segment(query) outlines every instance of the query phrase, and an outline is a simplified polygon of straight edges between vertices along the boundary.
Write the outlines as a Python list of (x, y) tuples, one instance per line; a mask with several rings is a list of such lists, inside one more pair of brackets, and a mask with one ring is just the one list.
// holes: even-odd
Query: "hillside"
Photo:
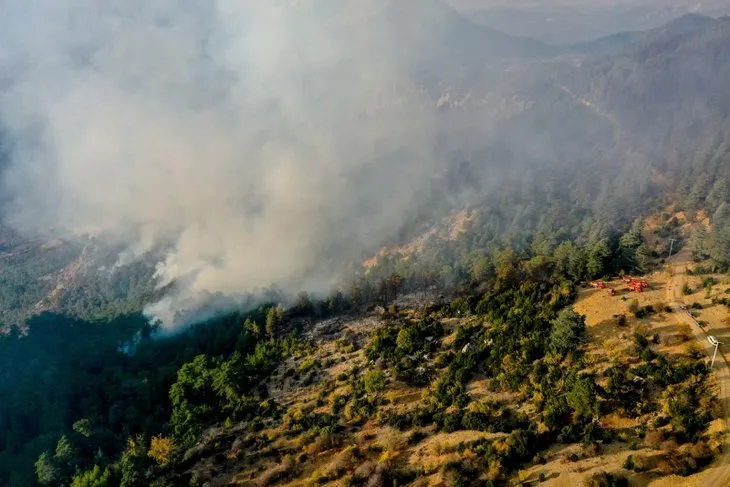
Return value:
[[(574, 287), (570, 277), (582, 251), (563, 244), (552, 256), (520, 257), (508, 251), (474, 264), (471, 283), (455, 297), (435, 297), (417, 276), (382, 281), (379, 293), (367, 295), (365, 283), (324, 303), (301, 300), (289, 310), (271, 307), (214, 319), (174, 339), (155, 339), (142, 321), (131, 316), (113, 327), (46, 314), (28, 323), (30, 334), (15, 344), (15, 335), (3, 341), (3, 368), (12, 367), (21, 356), (36, 356), (14, 380), (0, 383), (7, 401), (0, 409), (0, 416), (23, 418), (9, 438), (19, 453), (51, 443), (34, 464), (39, 482), (56, 485), (79, 469), (74, 482), (104, 482), (108, 485), (282, 485), (361, 483), (435, 483), (502, 484), (516, 480), (561, 485), (603, 478), (676, 480), (678, 475), (691, 480), (715, 474), (716, 466), (706, 468), (721, 452), (726, 439), (727, 423), (706, 355), (680, 316), (684, 312), (664, 299), (672, 290), (657, 260), (643, 263), (659, 271), (647, 276), (652, 290), (632, 296), (620, 279), (608, 283), (617, 293)], [(698, 301), (713, 333), (725, 337), (721, 298), (729, 284), (719, 275), (707, 296), (692, 297), (687, 303)], [(620, 266), (639, 234), (629, 232), (606, 263)], [(56, 443), (40, 435), (28, 444), (21, 440), (36, 431), (40, 418), (61, 435)], [(52, 408), (44, 398), (30, 393), (33, 384), (63, 400)], [(8, 450), (0, 465), (27, 465), (25, 456), (10, 457)], [(10, 483), (26, 482), (25, 471), (16, 470)], [(72, 428), (63, 433), (66, 414), (73, 418)], [(124, 336), (136, 332), (136, 338), (122, 346)], [(121, 446), (119, 461), (109, 462)], [(623, 322), (610, 313), (625, 314)]]
[[(240, 485), (551, 485), (717, 485), (728, 478), (728, 369), (723, 350), (711, 367), (707, 335), (729, 342), (730, 244), (730, 19), (686, 14), (662, 26), (561, 49), (480, 25), (439, 0), (395, 0), (373, 3), (281, 0), (239, 44), (193, 28), (210, 20), (194, 11), (145, 10), (144, 26), (159, 35), (159, 43), (132, 44), (140, 62), (118, 71), (129, 36), (74, 61), (89, 84), (111, 63), (98, 93), (59, 77), (75, 96), (52, 116), (48, 146), (61, 145), (58, 187), (33, 166), (42, 192), (4, 203), (3, 212), (50, 200), (42, 221), (58, 210), (82, 231), (59, 235), (55, 226), (25, 233), (2, 226), (0, 266), (0, 486), (145, 487)], [(215, 20), (213, 31), (239, 32), (238, 10)], [(4, 176), (24, 190), (17, 161), (8, 159)], [(131, 11), (117, 18), (119, 30), (131, 21), (133, 38), (144, 33)], [(642, 294), (628, 288), (629, 275), (648, 282)], [(149, 319), (155, 306), (169, 312), (170, 320)], [(29, 109), (19, 125), (34, 121), (42, 116)], [(269, 42), (263, 56), (257, 49), (258, 35)], [(108, 103), (118, 87), (125, 96)]]
[(585, 62), (578, 70), (565, 78), (567, 84), (577, 96), (583, 97), (618, 119), (627, 133), (636, 134), (633, 140), (636, 149), (645, 151), (657, 159), (663, 158), (667, 168), (677, 169), (688, 161), (694, 163), (715, 149), (727, 134), (727, 99), (723, 88), (729, 67), (727, 49), (730, 44), (730, 18), (712, 19), (699, 16), (685, 16), (663, 28), (650, 32), (648, 36), (617, 54)]

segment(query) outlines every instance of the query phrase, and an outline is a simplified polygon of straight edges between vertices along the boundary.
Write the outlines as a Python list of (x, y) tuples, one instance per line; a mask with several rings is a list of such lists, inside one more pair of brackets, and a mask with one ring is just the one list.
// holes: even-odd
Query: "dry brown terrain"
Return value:
[[(587, 317), (588, 331), (594, 346), (601, 345), (611, 354), (619, 354), (628, 347), (631, 331), (641, 326), (651, 335), (658, 334), (660, 343), (658, 349), (666, 353), (678, 353), (687, 346), (687, 331), (691, 332), (692, 341), (711, 356), (714, 348), (707, 340), (708, 335), (715, 336), (721, 342), (730, 343), (730, 326), (728, 322), (728, 308), (722, 305), (712, 305), (711, 298), (717, 296), (726, 296), (725, 292), (730, 286), (726, 276), (714, 276), (719, 282), (709, 296), (701, 287), (702, 277), (688, 275), (687, 271), (692, 268), (689, 250), (683, 250), (670, 259), (664, 269), (655, 272), (646, 277), (652, 287), (644, 293), (632, 293), (621, 280), (615, 280), (607, 283), (607, 287), (614, 289), (616, 295), (610, 297), (607, 290), (595, 289), (581, 289), (575, 309)], [(696, 474), (687, 477), (671, 476), (653, 479), (646, 475), (636, 474), (629, 475), (631, 485), (659, 487), (689, 486), (730, 486), (730, 450), (727, 446), (730, 428), (730, 370), (721, 349), (717, 356), (713, 375), (716, 393), (723, 410), (723, 419), (714, 421), (709, 435), (724, 436), (725, 447), (724, 452), (711, 466)], [(612, 454), (608, 452), (592, 462), (587, 461), (577, 462), (564, 467), (560, 475), (544, 484), (552, 486), (579, 486), (584, 478), (596, 471), (621, 471), (623, 462), (629, 454), (651, 454), (651, 451), (631, 451), (627, 449)], [(634, 318), (629, 311), (629, 303), (635, 299), (640, 306), (651, 305), (670, 306), (674, 312), (661, 312), (642, 319)], [(627, 316), (626, 331), (617, 331), (615, 315), (621, 313)], [(698, 303), (704, 306), (701, 311), (692, 310), (696, 315), (695, 319), (680, 307)], [(632, 426), (630, 418), (607, 418), (620, 427)], [(690, 295), (684, 296), (682, 289), (685, 282), (697, 291)]]
[[(418, 485), (450, 485), (452, 480), (444, 466), (470, 455), (469, 445), (481, 439), (499, 440), (507, 434), (470, 431), (441, 432), (431, 426), (402, 431), (387, 426), (375, 417), (348, 431), (346, 440), (330, 444), (305, 434), (294, 436), (286, 433), (286, 426), (265, 423), (258, 432), (232, 441), (225, 455), (231, 462), (228, 473), (215, 466), (204, 467), (224, 485), (228, 482), (241, 485), (343, 485), (332, 472), (352, 471), (392, 463), (424, 469)], [(635, 366), (639, 361), (632, 349), (635, 331), (653, 339), (652, 349), (670, 356), (685, 355), (689, 347), (709, 348), (708, 333), (730, 343), (727, 309), (724, 305), (712, 305), (711, 298), (726, 296), (730, 281), (720, 275), (710, 294), (700, 287), (705, 276), (689, 276), (686, 269), (691, 268), (688, 252), (680, 252), (663, 268), (645, 277), (651, 287), (643, 293), (632, 293), (619, 278), (606, 284), (615, 294), (610, 296), (607, 289), (580, 288), (575, 309), (586, 316), (588, 337), (586, 365), (590, 371), (602, 372), (613, 363)], [(613, 433), (613, 441), (602, 445), (556, 444), (540, 454), (542, 460), (512, 474), (511, 485), (541, 485), (557, 487), (581, 487), (589, 476), (601, 472), (625, 474), (632, 486), (725, 486), (730, 476), (728, 448), (708, 467), (688, 477), (669, 475), (663, 465), (674, 452), (686, 451), (692, 444), (674, 445), (667, 441), (653, 444), (636, 435), (638, 430), (661, 432), (662, 428), (649, 426), (654, 416), (648, 414), (632, 418), (616, 411), (600, 417), (600, 425)], [(351, 385), (337, 378), (375, 365), (367, 360), (363, 349), (375, 330), (387, 322), (376, 315), (366, 317), (339, 317), (318, 322), (308, 330), (311, 350), (287, 360), (270, 384), (270, 395), (288, 411), (309, 408), (319, 414), (328, 414), (336, 397), (352, 394)], [(727, 441), (730, 381), (724, 355), (718, 355), (713, 376), (713, 388), (723, 407), (701, 439), (713, 452), (722, 451)], [(530, 404), (522, 404), (519, 393), (495, 392), (485, 376), (476, 376), (468, 383), (467, 390), (473, 401), (498, 400), (529, 416), (535, 415)], [(382, 393), (385, 400), (382, 411), (403, 411), (419, 406), (424, 389), (390, 379), (390, 386)], [(444, 333), (440, 341), (445, 347), (454, 341), (457, 329), (478, 318), (443, 318)], [(633, 300), (640, 306), (652, 306), (658, 311), (639, 319), (629, 311)], [(697, 321), (706, 323), (704, 331), (679, 305), (683, 304), (701, 303), (704, 309), (695, 311)], [(629, 456), (644, 462), (644, 472), (623, 468)], [(686, 296), (681, 290), (685, 282), (698, 291)], [(268, 482), (284, 470), (288, 472), (281, 482)], [(616, 314), (625, 314), (626, 326), (618, 326)], [(253, 437), (266, 439), (266, 444), (248, 443)], [(404, 304), (402, 313), (409, 315), (416, 312)], [(275, 455), (276, 451), (290, 452), (283, 459)]]

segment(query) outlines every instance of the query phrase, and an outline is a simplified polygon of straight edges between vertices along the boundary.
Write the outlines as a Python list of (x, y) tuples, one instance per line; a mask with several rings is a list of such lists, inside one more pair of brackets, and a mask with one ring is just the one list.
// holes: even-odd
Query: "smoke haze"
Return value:
[(430, 108), (381, 39), (351, 26), (373, 12), (356, 10), (349, 2), (119, 1), (69, 0), (49, 3), (38, 0), (9, 0), (0, 5), (0, 73), (3, 86), (0, 113), (11, 159), (3, 180), (5, 220), (29, 235), (61, 234), (126, 244), (119, 264), (130, 262), (161, 246), (169, 249), (156, 274), (161, 284), (177, 282), (180, 295), (166, 299), (155, 311), (203, 291), (236, 293), (275, 283), (287, 289), (327, 290), (337, 279), (340, 264), (354, 259), (397, 232), (425, 189), (435, 160), (429, 147), (432, 131)]

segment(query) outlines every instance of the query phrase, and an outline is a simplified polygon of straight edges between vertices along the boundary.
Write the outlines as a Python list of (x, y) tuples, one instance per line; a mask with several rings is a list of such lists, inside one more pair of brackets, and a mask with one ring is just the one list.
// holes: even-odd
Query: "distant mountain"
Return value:
[(694, 13), (686, 14), (667, 24), (653, 29), (634, 31), (621, 32), (591, 41), (570, 46), (569, 50), (587, 53), (609, 53), (633, 44), (650, 38), (655, 40), (660, 37), (667, 39), (677, 39), (686, 34), (690, 34), (698, 29), (704, 28), (709, 26), (715, 21), (710, 17)]
[(532, 37), (548, 44), (567, 45), (589, 42), (595, 39), (607, 37), (620, 32), (644, 31), (661, 26), (687, 13), (698, 13), (714, 17), (730, 14), (730, 3), (723, 0), (714, 0), (699, 2), (687, 0), (645, 0), (625, 1), (573, 2), (544, 0), (537, 2), (512, 2), (481, 0), (468, 1), (460, 0), (447, 0), (452, 4), (458, 7), (459, 11), (469, 19), (479, 24), (498, 29), (511, 35)]
[(364, 30), (363, 36), (377, 39), (385, 49), (396, 54), (401, 60), (421, 70), (437, 71), (450, 67), (475, 65), (513, 59), (529, 59), (549, 57), (559, 54), (562, 50), (531, 39), (511, 36), (494, 29), (473, 23), (441, 0), (391, 0), (378, 14), (358, 26)]
[(614, 34), (591, 41), (577, 44), (570, 47), (571, 51), (586, 53), (609, 53), (617, 50), (644, 39), (650, 35), (650, 31), (628, 31)]
[(557, 53), (555, 49), (532, 39), (507, 35), (495, 29), (480, 26), (468, 20), (441, 0), (393, 0), (383, 12), (381, 20), (389, 27), (394, 35), (413, 44), (428, 38), (430, 44), (435, 45), (440, 44), (441, 49), (476, 57), (506, 58), (513, 57), (538, 57)]
[(730, 140), (730, 93), (726, 87), (730, 76), (730, 18), (713, 19), (696, 15), (688, 15), (650, 33), (643, 39), (612, 55), (589, 58), (578, 68), (564, 74), (563, 80), (577, 96), (587, 100), (617, 119), (628, 133), (640, 134), (642, 148), (660, 153), (672, 150), (674, 159), (682, 159), (697, 149), (699, 144), (717, 145), (715, 141)]
[(730, 75), (730, 18), (714, 19), (698, 15), (686, 15), (660, 28), (636, 34), (634, 38), (615, 41), (610, 49), (593, 48), (591, 53), (575, 53), (536, 63), (521, 63), (504, 70), (488, 81), (476, 78), (463, 85), (463, 93), (450, 93), (450, 99), (468, 100), (451, 107), (454, 130), (447, 138), (452, 156), (457, 153), (467, 162), (459, 168), (458, 184), (448, 186), (440, 196), (444, 201), (465, 187), (474, 187), (474, 197), (500, 190), (493, 183), (508, 176), (516, 180), (534, 173), (539, 180), (564, 175), (562, 187), (589, 196), (608, 220), (622, 214), (628, 217), (642, 206), (639, 196), (652, 186), (652, 179), (659, 173), (669, 188), (685, 188), (698, 182), (730, 177), (730, 91), (726, 88)]

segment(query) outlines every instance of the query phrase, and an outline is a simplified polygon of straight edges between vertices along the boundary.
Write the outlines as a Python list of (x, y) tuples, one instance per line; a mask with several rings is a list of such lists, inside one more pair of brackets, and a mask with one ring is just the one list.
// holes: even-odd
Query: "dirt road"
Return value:
[[(687, 274), (687, 268), (691, 261), (691, 257), (689, 251), (685, 249), (674, 256), (667, 263), (671, 278), (667, 285), (666, 291), (669, 304), (674, 310), (673, 316), (680, 322), (689, 324), (693, 334), (699, 346), (705, 350), (711, 358), (715, 347), (709, 343), (707, 333), (699, 327), (692, 316), (680, 307), (683, 303), (683, 287)], [(712, 465), (696, 476), (692, 476), (692, 485), (712, 487), (722, 487), (730, 485), (730, 435), (727, 436), (723, 453), (718, 457)], [(730, 431), (730, 369), (724, 355), (722, 348), (719, 349), (714, 367), (718, 398), (722, 407), (726, 431)]]

